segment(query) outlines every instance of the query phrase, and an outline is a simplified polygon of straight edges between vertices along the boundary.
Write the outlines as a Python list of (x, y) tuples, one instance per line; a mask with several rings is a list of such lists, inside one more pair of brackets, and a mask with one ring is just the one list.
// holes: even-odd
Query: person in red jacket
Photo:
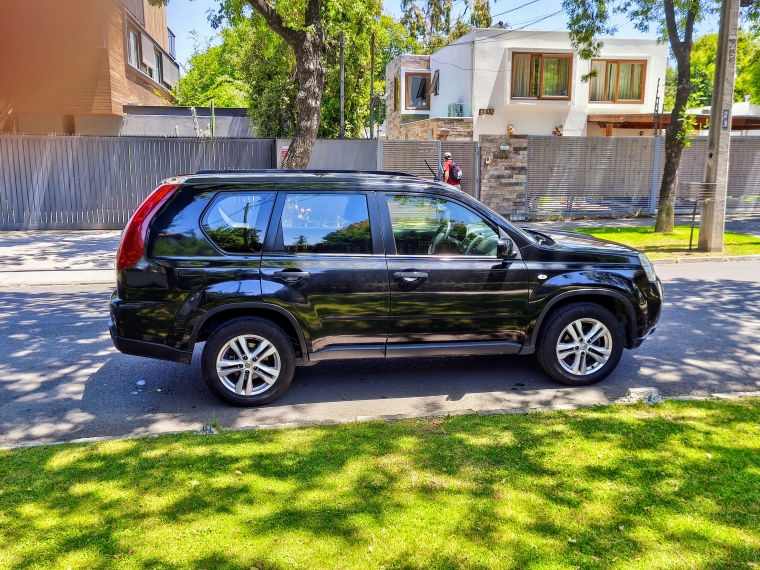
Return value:
[(461, 181), (456, 179), (454, 175), (453, 168), (455, 164), (452, 159), (452, 154), (449, 152), (444, 152), (443, 172), (444, 171), (443, 181), (449, 184), (457, 186), (461, 186)]

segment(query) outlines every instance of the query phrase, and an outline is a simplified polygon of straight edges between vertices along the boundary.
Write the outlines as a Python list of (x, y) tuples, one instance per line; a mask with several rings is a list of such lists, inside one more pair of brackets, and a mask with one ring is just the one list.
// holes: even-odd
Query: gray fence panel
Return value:
[[(526, 194), (526, 214), (567, 213), (609, 215), (654, 211), (657, 205), (665, 160), (664, 140), (660, 140), (659, 159), (655, 173), (655, 158), (656, 140), (652, 137), (536, 137), (530, 136), (528, 146), (528, 170)], [(729, 212), (760, 212), (760, 137), (732, 137), (731, 144), (728, 187), (726, 207)], [(678, 172), (678, 185), (703, 181), (707, 139), (703, 136), (690, 139), (690, 145), (683, 149)], [(676, 212), (691, 212), (692, 204), (676, 202)], [(656, 180), (656, 190), (652, 204), (652, 181)]]
[(458, 141), (442, 141), (441, 145), (442, 153), (451, 152), (453, 160), (459, 165), (463, 172), (461, 184), (461, 189), (472, 197), (478, 197), (479, 177), (478, 145), (476, 142)]
[(528, 137), (528, 167), (526, 197), (526, 209), (528, 213), (569, 212), (607, 214), (634, 212), (638, 210), (648, 211), (650, 207), (655, 144), (654, 137)]
[(433, 176), (425, 161), (426, 161), (433, 170), (437, 170), (440, 158), (440, 142), (436, 141), (382, 141), (382, 170), (403, 172), (431, 180)]
[(204, 169), (223, 168), (274, 168), (274, 139), (226, 139), (54, 136), (0, 135), (0, 230), (45, 229), (122, 229), (137, 207), (163, 179)]

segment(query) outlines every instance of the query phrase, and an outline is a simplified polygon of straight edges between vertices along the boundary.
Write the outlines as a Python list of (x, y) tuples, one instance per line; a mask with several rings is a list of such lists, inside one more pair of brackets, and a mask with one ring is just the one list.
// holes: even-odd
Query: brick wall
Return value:
[[(484, 204), (506, 217), (517, 218), (525, 215), (525, 203), (527, 172), (528, 148), (528, 135), (522, 135), (511, 136), (506, 135), (480, 135), (481, 153), (481, 176), (480, 199)], [(509, 145), (510, 151), (500, 151), (500, 146)]]
[(400, 69), (429, 69), (429, 55), (402, 55), (390, 62), (386, 68), (386, 140), (403, 140), (403, 134), (401, 128), (402, 124), (426, 118), (424, 116), (411, 114), (404, 115), (400, 112), (402, 107), (404, 94), (399, 92), (398, 104), (394, 106), (394, 93), (398, 82), (400, 86)]
[(472, 117), (460, 118), (441, 117), (431, 119), (419, 120), (400, 125), (400, 131), (401, 135), (398, 140), (438, 140), (461, 141), (472, 141), (473, 131), (473, 121)]

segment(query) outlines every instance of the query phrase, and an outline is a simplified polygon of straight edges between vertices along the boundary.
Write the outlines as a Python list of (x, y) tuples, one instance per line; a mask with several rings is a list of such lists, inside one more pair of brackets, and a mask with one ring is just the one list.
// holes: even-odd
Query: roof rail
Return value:
[(296, 169), (292, 170), (288, 169), (208, 169), (196, 171), (195, 175), (220, 174), (269, 174), (273, 173), (288, 174), (358, 174), (401, 176), (415, 178), (421, 178), (418, 176), (404, 172), (388, 171), (354, 170), (314, 170)]

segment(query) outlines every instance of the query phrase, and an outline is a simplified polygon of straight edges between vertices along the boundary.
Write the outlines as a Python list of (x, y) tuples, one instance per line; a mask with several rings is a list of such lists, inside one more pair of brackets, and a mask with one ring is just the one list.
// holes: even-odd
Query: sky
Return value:
[[(509, 23), (511, 28), (521, 28), (535, 30), (566, 30), (567, 18), (562, 11), (561, 0), (491, 0), (491, 11), (495, 21), (504, 21)], [(194, 47), (191, 31), (196, 31), (202, 38), (213, 38), (217, 33), (210, 27), (206, 14), (208, 10), (217, 8), (220, 0), (170, 0), (168, 6), (168, 25), (176, 35), (177, 55), (179, 62), (184, 65), (191, 55)], [(619, 29), (617, 36), (633, 38), (644, 37), (656, 37), (655, 31), (645, 34), (638, 32), (626, 18), (617, 17), (613, 22)], [(697, 29), (697, 35), (718, 31), (718, 20), (713, 18), (700, 24)], [(384, 10), (397, 17), (401, 15), (400, 0), (384, 0)], [(455, 17), (465, 8), (464, 0), (454, 0), (453, 13)]]

